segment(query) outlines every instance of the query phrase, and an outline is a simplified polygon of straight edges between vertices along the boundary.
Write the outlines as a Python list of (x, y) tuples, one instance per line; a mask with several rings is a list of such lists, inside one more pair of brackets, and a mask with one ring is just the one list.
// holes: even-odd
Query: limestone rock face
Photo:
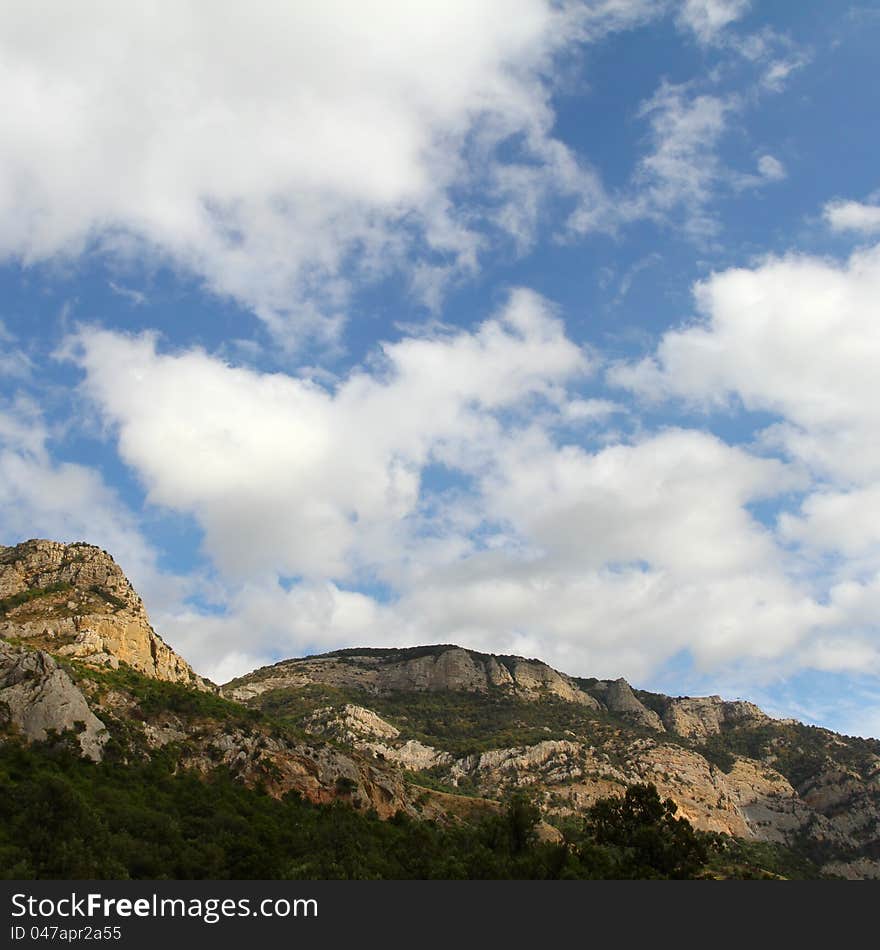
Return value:
[(304, 730), (310, 735), (333, 739), (370, 753), (375, 757), (409, 770), (417, 771), (452, 762), (452, 757), (414, 739), (396, 742), (401, 731), (370, 710), (354, 704), (346, 704), (340, 707), (325, 707), (315, 710), (302, 721)]
[(399, 664), (392, 664), (383, 674), (383, 689), (424, 690), (431, 691), (448, 690), (483, 691), (487, 688), (486, 672), (467, 651), (459, 648), (451, 648), (436, 656), (428, 655), (411, 659)]
[(342, 741), (349, 742), (367, 738), (394, 739), (399, 735), (399, 730), (369, 709), (353, 704), (346, 704), (340, 707), (323, 707), (312, 712), (303, 723), (305, 731), (310, 734), (338, 738)]
[(405, 782), (396, 770), (383, 763), (371, 761), (360, 752), (346, 752), (324, 743), (312, 745), (291, 742), (283, 737), (248, 733), (237, 730), (206, 735), (199, 733), (189, 738), (195, 749), (182, 759), (183, 766), (209, 774), (219, 765), (224, 766), (240, 781), (247, 785), (261, 784), (276, 798), (294, 790), (314, 803), (325, 804), (341, 799), (358, 808), (374, 808), (381, 818), (389, 818), (399, 810), (415, 815)]
[(0, 717), (30, 741), (46, 740), (50, 731), (60, 734), (72, 730), (78, 730), (77, 738), (83, 754), (94, 761), (101, 759), (108, 734), (102, 722), (93, 714), (82, 693), (69, 677), (48, 653), (14, 647), (0, 640)]
[(666, 730), (658, 714), (644, 705), (637, 697), (625, 679), (620, 678), (613, 681), (600, 681), (595, 690), (601, 691), (603, 704), (611, 711), (621, 714), (625, 718), (642, 726), (661, 732)]
[(159, 679), (207, 688), (207, 684), (156, 634), (149, 622), (142, 600), (113, 559), (102, 549), (83, 543), (66, 544), (43, 540), (30, 540), (13, 547), (0, 547), (0, 636), (25, 640), (31, 645), (64, 656), (69, 656), (95, 666), (117, 667), (121, 661), (144, 674)]
[(664, 713), (663, 723), (669, 731), (690, 739), (703, 739), (721, 732), (723, 727), (747, 724), (754, 725), (769, 721), (769, 717), (756, 705), (743, 701), (724, 701), (720, 696), (700, 697), (702, 698), (681, 697), (670, 700)]
[(594, 698), (580, 689), (572, 679), (539, 661), (515, 658), (512, 673), (517, 693), (521, 695), (537, 698), (548, 694), (567, 701), (598, 709), (599, 704)]

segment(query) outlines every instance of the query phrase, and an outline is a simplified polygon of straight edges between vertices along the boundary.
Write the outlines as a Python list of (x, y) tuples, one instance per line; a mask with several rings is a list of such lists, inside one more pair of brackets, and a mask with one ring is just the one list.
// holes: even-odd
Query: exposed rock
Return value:
[(468, 651), (458, 648), (451, 648), (437, 655), (426, 655), (384, 667), (382, 673), (382, 690), (420, 690), (435, 691), (448, 690), (485, 691), (487, 687), (487, 678), (484, 666), (476, 661)]
[(539, 661), (516, 658), (514, 662), (513, 675), (517, 694), (530, 698), (539, 698), (548, 694), (564, 700), (593, 708), (598, 708), (598, 703), (592, 696), (581, 690), (571, 678), (558, 672), (547, 665)]
[(328, 737), (369, 752), (375, 756), (407, 770), (420, 771), (451, 762), (453, 757), (413, 739), (395, 743), (400, 734), (399, 730), (370, 710), (354, 704), (347, 704), (340, 707), (324, 707), (313, 712), (303, 722), (304, 730), (311, 735)]
[(859, 858), (849, 861), (837, 861), (829, 862), (822, 866), (822, 870), (825, 874), (834, 875), (850, 880), (880, 880), (880, 862), (867, 858)]
[(456, 786), (464, 779), (477, 779), (481, 784), (498, 788), (525, 785), (533, 785), (539, 781), (551, 784), (569, 781), (583, 774), (581, 745), (563, 740), (548, 740), (529, 746), (492, 750), (479, 754), (463, 757), (455, 760), (448, 772), (450, 782)]
[(184, 757), (183, 764), (207, 773), (222, 764), (247, 785), (261, 784), (272, 795), (278, 797), (293, 791), (316, 803), (324, 804), (341, 799), (357, 807), (375, 809), (380, 817), (388, 818), (400, 810), (416, 816), (411, 794), (402, 777), (394, 768), (370, 761), (357, 752), (347, 753), (326, 744), (312, 745), (293, 743), (282, 738), (261, 733), (251, 734), (236, 730), (211, 734), (198, 742), (198, 748)]
[(113, 559), (102, 549), (83, 543), (64, 544), (45, 540), (30, 540), (13, 547), (0, 547), (0, 636), (27, 640), (35, 647), (78, 659), (90, 665), (116, 668), (122, 662), (148, 676), (203, 688), (210, 688), (155, 632), (149, 622), (142, 600)]
[(756, 724), (769, 721), (769, 717), (756, 705), (743, 701), (725, 701), (719, 696), (696, 698), (682, 697), (669, 700), (663, 716), (663, 723), (669, 731), (688, 738), (703, 739), (720, 732), (725, 727), (747, 724)]
[(426, 745), (415, 739), (411, 739), (399, 745), (393, 746), (373, 743), (366, 746), (376, 755), (407, 770), (416, 772), (447, 765), (454, 760), (452, 756), (433, 747)]
[(513, 677), (507, 667), (499, 663), (494, 656), (489, 656), (485, 667), (488, 681), (491, 686), (511, 687), (515, 685)]
[(83, 754), (94, 761), (100, 761), (108, 735), (103, 723), (93, 714), (84, 696), (65, 671), (61, 669), (50, 655), (44, 652), (14, 647), (0, 640), (0, 706), (5, 712), (7, 721), (29, 741), (43, 741), (53, 732), (61, 734), (75, 729)]
[(331, 736), (347, 742), (368, 738), (393, 739), (399, 735), (398, 729), (370, 710), (354, 704), (346, 704), (340, 707), (323, 707), (312, 712), (303, 722), (304, 729), (308, 734)]
[(612, 681), (600, 681), (593, 689), (601, 693), (601, 700), (608, 709), (641, 726), (662, 732), (665, 728), (658, 714), (644, 705), (637, 697), (625, 679), (620, 678)]

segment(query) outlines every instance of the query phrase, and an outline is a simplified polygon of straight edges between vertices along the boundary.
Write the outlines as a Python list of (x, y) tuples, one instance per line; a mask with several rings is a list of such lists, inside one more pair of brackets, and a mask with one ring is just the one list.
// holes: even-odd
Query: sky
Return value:
[(328, 0), (309, 2), (157, 0), (141, 4), (5, 0), (0, 26), (0, 544), (36, 537), (88, 541), (109, 550), (143, 596), (157, 631), (200, 672), (220, 682), (283, 658), (345, 647), (442, 643), (540, 658), (573, 675), (615, 677), (675, 695), (721, 694), (850, 734), (880, 736), (880, 118), (876, 51), (880, 44), (880, 3), (770, 0)]

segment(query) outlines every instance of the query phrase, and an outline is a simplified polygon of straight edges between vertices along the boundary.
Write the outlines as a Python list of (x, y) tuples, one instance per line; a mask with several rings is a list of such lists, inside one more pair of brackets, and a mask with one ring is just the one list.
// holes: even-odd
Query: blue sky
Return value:
[(876, 379), (880, 356), (880, 182), (876, 173), (878, 4), (728, 0), (493, 0), (415, 4), (337, 0), (318, 4), (157, 3), (145, 10), (87, 1), (66, 14), (50, 3), (7, 3), (0, 43), (0, 543), (38, 537), (91, 540), (111, 551), (143, 594), (157, 629), (202, 672), (220, 681), (279, 658), (344, 646), (455, 642), (481, 650), (538, 656), (575, 675), (624, 676), (643, 688), (748, 697), (771, 711), (857, 734), (880, 735), (880, 414)]

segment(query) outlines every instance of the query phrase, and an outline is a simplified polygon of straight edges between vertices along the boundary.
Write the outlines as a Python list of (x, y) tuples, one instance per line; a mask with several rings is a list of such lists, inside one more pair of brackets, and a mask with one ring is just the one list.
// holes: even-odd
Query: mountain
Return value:
[[(634, 688), (624, 680), (585, 679), (561, 673), (537, 659), (485, 654), (451, 645), (390, 649), (351, 649), (283, 661), (217, 687), (201, 678), (152, 629), (140, 598), (108, 553), (90, 545), (34, 540), (0, 551), (0, 752), (51, 756), (43, 764), (59, 782), (51, 751), (60, 742), (82, 759), (76, 790), (110, 823), (105, 801), (127, 773), (155, 786), (156, 800), (187, 775), (202, 777), (184, 796), (217, 794), (221, 778), (234, 783), (236, 808), (296, 807), (290, 797), (364, 816), (355, 834), (380, 839), (395, 833), (420, 841), (433, 834), (438, 854), (447, 852), (457, 827), (471, 827), (471, 837), (455, 839), (474, 864), (441, 864), (450, 876), (463, 876), (490, 859), (471, 844), (526, 792), (536, 809), (535, 839), (562, 854), (600, 853), (576, 846), (586, 815), (629, 789), (651, 786), (677, 806), (677, 813), (728, 856), (719, 876), (762, 873), (880, 877), (880, 743), (768, 716), (752, 703), (712, 697), (671, 697)], [(315, 864), (315, 854), (296, 866), (316, 874), (375, 874), (376, 864), (353, 871), (349, 851), (343, 863)], [(197, 873), (164, 857), (143, 873)], [(391, 820), (386, 831), (368, 824), (368, 814)], [(85, 864), (87, 876), (107, 873), (104, 865)], [(13, 759), (8, 776), (23, 775), (21, 761)], [(415, 874), (412, 864), (381, 873)], [(297, 811), (297, 822), (322, 822)], [(164, 809), (180, 807), (171, 796)], [(157, 779), (158, 766), (171, 777)]]

